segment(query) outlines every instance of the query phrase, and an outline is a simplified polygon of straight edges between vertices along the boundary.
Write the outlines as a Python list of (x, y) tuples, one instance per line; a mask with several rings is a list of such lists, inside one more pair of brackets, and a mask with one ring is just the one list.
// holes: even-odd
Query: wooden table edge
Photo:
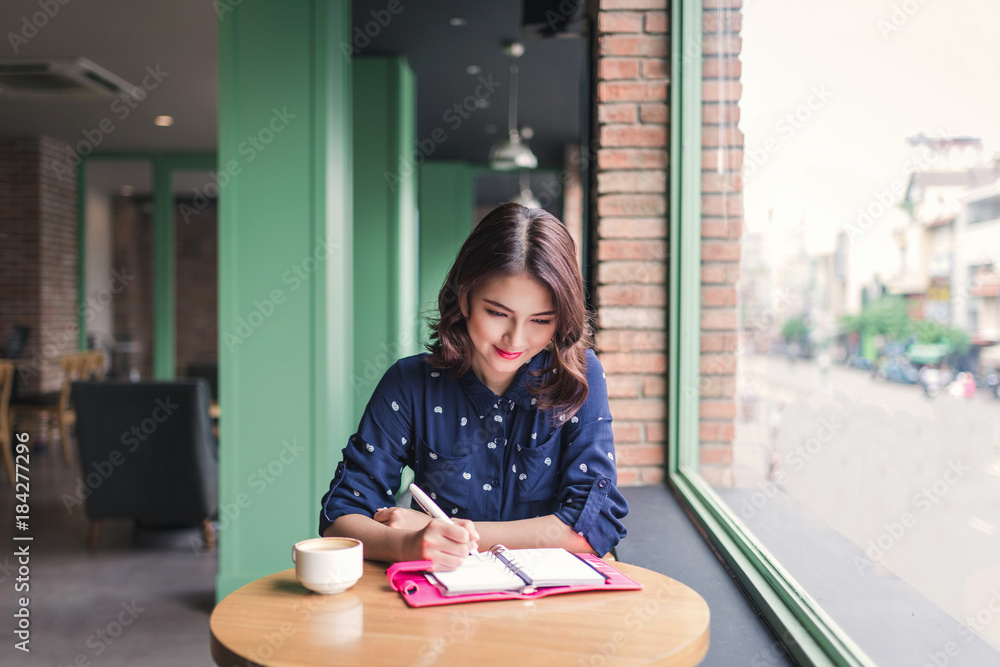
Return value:
[[(669, 653), (656, 656), (653, 661), (645, 664), (652, 664), (665, 659), (677, 659), (688, 657), (700, 664), (706, 658), (710, 645), (711, 610), (702, 595), (685, 584), (667, 575), (646, 568), (617, 561), (610, 563), (628, 576), (637, 579), (634, 575), (646, 572), (665, 577), (690, 590), (698, 596), (706, 612), (703, 626), (696, 637), (684, 645)], [(214, 621), (215, 608), (210, 617), (211, 655), (217, 667), (265, 667), (267, 666), (238, 654), (223, 643), (216, 635)], [(235, 590), (223, 599), (216, 608), (226, 599), (243, 589), (265, 579), (281, 575), (294, 577), (294, 568), (288, 568), (254, 580)], [(380, 569), (383, 575), (390, 564), (366, 559), (366, 566), (370, 564)], [(470, 602), (453, 606), (475, 605), (481, 602)]]

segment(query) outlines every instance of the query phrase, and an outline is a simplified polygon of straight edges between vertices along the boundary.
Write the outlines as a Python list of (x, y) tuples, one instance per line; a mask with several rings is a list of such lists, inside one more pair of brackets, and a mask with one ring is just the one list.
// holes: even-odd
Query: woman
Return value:
[[(508, 548), (562, 547), (574, 552), (607, 553), (626, 533), (621, 521), (629, 509), (618, 489), (605, 375), (593, 350), (590, 324), (573, 242), (562, 223), (544, 211), (505, 203), (484, 217), (465, 242), (439, 295), (439, 319), (432, 323), (430, 352), (398, 360), (380, 380), (322, 502), (320, 535), (356, 537), (365, 544), (365, 557), (385, 561), (430, 559), (438, 570), (455, 569), (471, 550), (503, 543)], [(454, 524), (408, 508), (386, 507), (398, 490), (403, 466), (414, 469), (415, 483), (455, 520)]]

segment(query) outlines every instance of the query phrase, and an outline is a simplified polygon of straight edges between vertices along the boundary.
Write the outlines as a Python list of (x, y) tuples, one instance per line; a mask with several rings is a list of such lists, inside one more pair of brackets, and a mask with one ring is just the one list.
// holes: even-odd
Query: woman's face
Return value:
[(496, 278), (471, 293), (469, 307), (462, 303), (462, 311), (466, 318), (467, 329), (474, 347), (472, 368), (480, 380), (498, 395), (505, 393), (518, 369), (546, 347), (556, 331), (555, 309), (551, 293), (546, 286), (524, 275), (516, 275)]

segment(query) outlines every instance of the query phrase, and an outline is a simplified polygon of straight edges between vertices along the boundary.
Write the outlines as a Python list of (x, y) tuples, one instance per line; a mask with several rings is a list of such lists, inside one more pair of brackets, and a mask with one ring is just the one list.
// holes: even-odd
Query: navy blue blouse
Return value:
[(415, 481), (449, 515), (474, 521), (508, 521), (554, 514), (584, 538), (598, 554), (605, 554), (627, 534), (621, 521), (629, 507), (618, 489), (612, 428), (605, 376), (595, 352), (586, 350), (588, 399), (571, 419), (555, 423), (547, 413), (539, 410), (525, 384), (532, 379), (526, 372), (547, 367), (549, 353), (545, 350), (521, 366), (504, 397), (499, 397), (470, 370), (457, 380), (427, 364), (427, 352), (398, 360), (383, 376), (366, 408), (357, 432), (351, 437), (322, 504), (319, 528), (320, 535), (339, 516), (355, 513), (371, 516), (381, 507), (394, 505), (394, 496), (400, 487), (402, 467), (409, 465), (415, 472)]

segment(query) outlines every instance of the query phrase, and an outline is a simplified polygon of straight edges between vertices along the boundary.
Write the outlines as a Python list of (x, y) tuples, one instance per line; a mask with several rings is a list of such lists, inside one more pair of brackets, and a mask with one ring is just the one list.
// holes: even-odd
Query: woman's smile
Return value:
[(494, 346), (500, 356), (504, 359), (508, 360), (512, 360), (516, 359), (521, 356), (522, 352), (511, 353), (513, 352), (508, 352), (496, 346)]
[(471, 295), (469, 308), (462, 310), (466, 317), (466, 325), (474, 350), (471, 366), (478, 378), (498, 396), (502, 396), (513, 380), (520, 366), (545, 349), (555, 332), (555, 307), (550, 288), (523, 274), (495, 278), (479, 288)]

